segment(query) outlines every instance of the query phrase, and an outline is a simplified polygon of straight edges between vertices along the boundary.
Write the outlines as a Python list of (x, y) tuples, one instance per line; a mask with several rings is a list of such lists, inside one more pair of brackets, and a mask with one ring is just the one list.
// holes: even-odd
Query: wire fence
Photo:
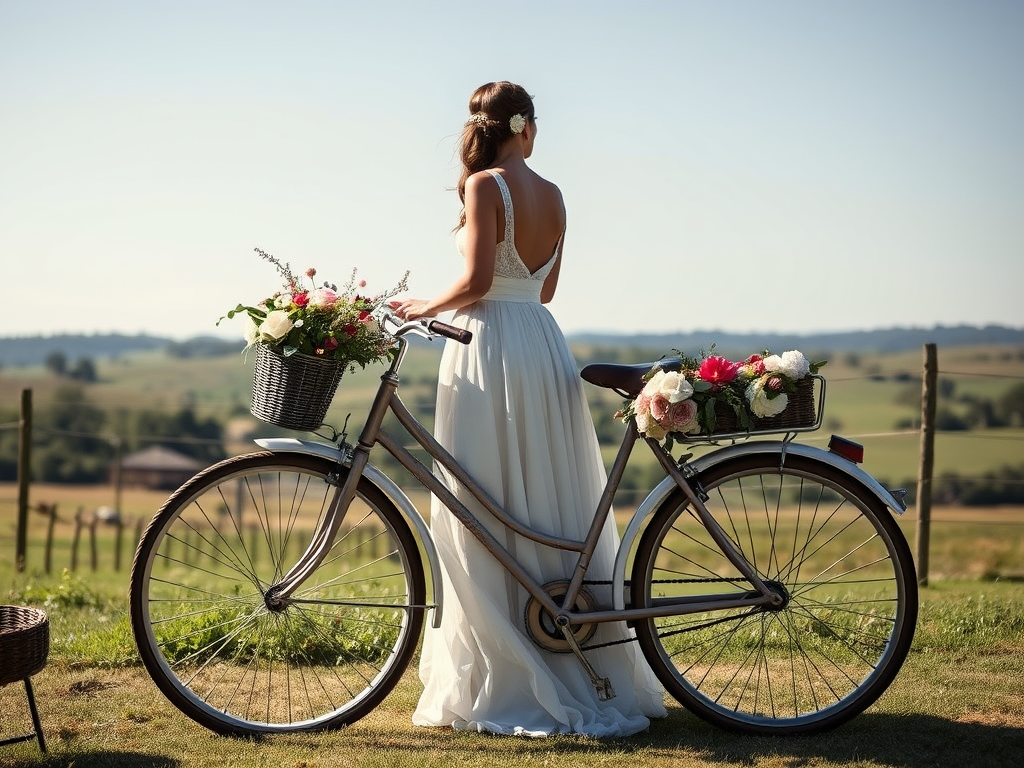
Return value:
[[(940, 492), (937, 502), (941, 510), (931, 523), (932, 546), (945, 550), (948, 572), (970, 576), (1010, 578), (1024, 577), (1024, 503), (969, 506), (944, 503)], [(139, 516), (130, 519), (118, 513), (103, 520), (99, 506), (73, 505), (75, 510), (59, 509), (52, 501), (33, 497), (32, 551), (36, 567), (80, 569), (102, 567), (125, 568), (146, 520)], [(1003, 429), (938, 429), (935, 434), (943, 440), (970, 443), (974, 452), (983, 443), (999, 445), (1006, 467), (1016, 467), (1018, 474), (1007, 473), (997, 479), (1001, 486), (1024, 489), (1024, 428), (1014, 427)], [(31, 437), (32, 448), (43, 447), (56, 437), (90, 439), (115, 447), (122, 439), (112, 433), (62, 429), (34, 424)], [(17, 496), (0, 497), (0, 550), (7, 552), (14, 549), (13, 521), (17, 518)], [(134, 441), (137, 445), (206, 446), (212, 449), (224, 447), (226, 440), (185, 436), (140, 436)], [(843, 434), (854, 440), (884, 441), (913, 439), (921, 433), (916, 428)], [(959, 487), (987, 487), (1003, 467), (994, 466), (986, 470), (955, 474)], [(1024, 375), (1017, 375), (952, 370), (939, 372), (946, 377), (1024, 381)], [(636, 506), (647, 492), (645, 488), (623, 489), (616, 498), (616, 505)], [(900, 521), (910, 539), (917, 520), (913, 504)], [(872, 375), (829, 379), (830, 385), (872, 378)], [(20, 429), (21, 421), (0, 422), (0, 432)], [(827, 442), (828, 435), (803, 435), (803, 442)], [(72, 533), (60, 538), (53, 534), (63, 523)], [(145, 409), (145, 404), (133, 404), (128, 408)]]

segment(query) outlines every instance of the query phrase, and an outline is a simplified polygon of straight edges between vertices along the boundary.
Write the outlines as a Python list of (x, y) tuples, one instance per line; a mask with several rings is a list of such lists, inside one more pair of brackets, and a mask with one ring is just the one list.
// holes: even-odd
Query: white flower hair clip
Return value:
[(480, 112), (472, 114), (468, 120), (467, 119), (467, 124), (480, 124), (488, 122), (490, 118), (484, 113)]
[(512, 116), (509, 121), (509, 125), (510, 129), (513, 134), (518, 134), (522, 132), (526, 124), (526, 120), (523, 115), (517, 113)]

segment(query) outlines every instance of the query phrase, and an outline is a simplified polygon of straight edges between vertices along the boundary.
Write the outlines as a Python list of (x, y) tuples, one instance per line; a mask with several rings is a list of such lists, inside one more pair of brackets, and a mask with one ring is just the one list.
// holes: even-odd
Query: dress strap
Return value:
[(495, 179), (500, 189), (504, 205), (505, 219), (505, 224), (504, 241), (508, 244), (514, 244), (514, 218), (511, 195), (506, 183), (502, 176), (496, 171), (488, 169), (488, 171)]

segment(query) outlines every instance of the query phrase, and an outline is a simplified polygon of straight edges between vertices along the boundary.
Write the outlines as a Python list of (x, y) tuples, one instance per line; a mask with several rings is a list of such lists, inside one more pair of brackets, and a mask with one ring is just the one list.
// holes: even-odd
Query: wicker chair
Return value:
[(42, 670), (46, 663), (49, 649), (49, 621), (46, 613), (40, 609), (16, 606), (0, 606), (0, 687), (22, 680), (24, 684), (34, 729), (31, 733), (0, 740), (0, 746), (37, 738), (41, 752), (46, 752), (46, 746), (32, 687), (30, 677)]

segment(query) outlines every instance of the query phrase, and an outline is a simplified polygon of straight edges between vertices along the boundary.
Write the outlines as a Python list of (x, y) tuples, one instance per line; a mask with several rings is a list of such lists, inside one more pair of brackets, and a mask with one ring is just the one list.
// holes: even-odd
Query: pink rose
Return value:
[(637, 414), (650, 414), (650, 397), (642, 392), (636, 399), (634, 403), (634, 412)]
[(698, 426), (697, 422), (698, 406), (693, 400), (689, 399), (672, 404), (668, 411), (666, 427), (673, 432), (680, 432), (684, 433), (692, 431)]
[(335, 292), (328, 288), (320, 288), (305, 294), (307, 303), (312, 306), (326, 309), (334, 306), (337, 302), (339, 298)]
[(751, 376), (759, 376), (765, 372), (765, 368), (762, 355), (753, 354), (744, 362), (749, 371)]
[(291, 298), (294, 304), (299, 307), (303, 307), (307, 305), (309, 301), (309, 296), (307, 292), (304, 292), (296, 294)]
[(656, 393), (650, 398), (650, 413), (660, 424), (665, 425), (665, 420), (668, 415), (671, 404), (669, 400), (664, 394)]

